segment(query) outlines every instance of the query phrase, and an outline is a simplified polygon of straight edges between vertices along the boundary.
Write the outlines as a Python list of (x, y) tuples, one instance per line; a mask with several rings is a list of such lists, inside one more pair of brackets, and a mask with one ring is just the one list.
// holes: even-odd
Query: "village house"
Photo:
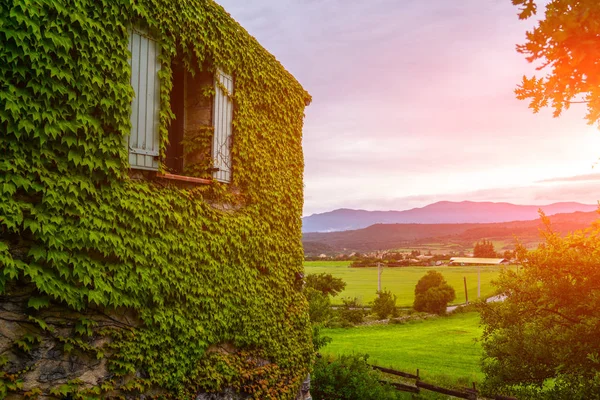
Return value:
[(290, 399), (310, 397), (304, 382), (314, 357), (307, 303), (302, 292), (301, 216), (303, 201), (303, 156), (301, 144), (304, 109), (312, 99), (292, 75), (214, 1), (143, 0), (132, 2), (76, 0), (69, 2), (14, 2), (0, 12), (2, 97), (0, 159), (0, 397), (89, 396), (139, 398), (145, 394), (183, 399), (228, 398)]
[(450, 257), (450, 265), (505, 265), (509, 264), (509, 260), (502, 258), (494, 258), (472, 257)]

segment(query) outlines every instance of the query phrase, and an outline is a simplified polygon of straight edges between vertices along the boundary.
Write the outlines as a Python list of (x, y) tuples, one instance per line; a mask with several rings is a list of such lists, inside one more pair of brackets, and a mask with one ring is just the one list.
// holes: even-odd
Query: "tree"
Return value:
[(509, 250), (505, 250), (503, 254), (503, 258), (505, 258), (507, 260), (512, 260), (515, 256), (514, 252)]
[(578, 399), (597, 398), (600, 391), (600, 274), (600, 224), (596, 223), (593, 228), (562, 238), (550, 230), (549, 220), (542, 217), (548, 229), (544, 234), (545, 241), (534, 251), (528, 252), (522, 247), (517, 248), (518, 258), (524, 263), (521, 272), (505, 271), (497, 282), (498, 289), (507, 296), (503, 302), (481, 304), (481, 315), (484, 331), (482, 341), (484, 353), (483, 370), (486, 375), (485, 386), (491, 390), (514, 394), (520, 397), (543, 398), (569, 398)]
[(330, 274), (323, 273), (319, 274), (309, 274), (306, 278), (306, 282), (305, 295), (309, 304), (309, 312), (311, 323), (316, 324), (325, 323), (332, 317), (330, 296), (335, 296), (345, 289), (346, 283), (340, 278), (335, 278)]
[(340, 278), (335, 278), (330, 274), (324, 273), (319, 274), (311, 274), (307, 275), (306, 280), (306, 287), (311, 288), (320, 292), (325, 295), (330, 295), (334, 297), (345, 289), (346, 283)]
[(380, 320), (385, 319), (389, 316), (395, 317), (398, 315), (396, 305), (397, 296), (392, 294), (390, 291), (385, 290), (381, 292), (377, 292), (377, 296), (373, 303), (372, 310), (377, 316)]
[[(528, 32), (525, 44), (517, 45), (517, 51), (526, 55), (529, 62), (539, 62), (538, 70), (546, 70), (547, 74), (539, 79), (535, 76), (530, 78), (524, 77), (522, 82), (515, 91), (517, 98), (530, 100), (530, 107), (535, 113), (544, 107), (552, 107), (556, 118), (573, 103), (584, 103), (588, 106), (586, 118), (589, 124), (598, 123), (600, 118), (600, 23), (600, 3), (596, 0), (551, 0), (546, 5), (545, 17), (541, 18), (533, 30)], [(512, 0), (513, 5), (520, 6), (519, 19), (529, 19), (537, 13), (538, 0)]]
[(441, 273), (431, 270), (419, 280), (415, 288), (415, 298), (413, 308), (417, 311), (421, 311), (439, 314), (445, 314), (448, 303), (455, 299), (455, 291), (445, 280)]
[(477, 242), (474, 247), (474, 257), (493, 258), (497, 256), (494, 247), (493, 243), (484, 239), (481, 243)]

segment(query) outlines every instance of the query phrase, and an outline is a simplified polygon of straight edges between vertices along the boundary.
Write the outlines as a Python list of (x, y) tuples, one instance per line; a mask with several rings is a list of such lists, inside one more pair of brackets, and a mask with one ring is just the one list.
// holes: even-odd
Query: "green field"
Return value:
[(415, 373), (418, 368), (423, 379), (433, 382), (450, 382), (468, 385), (472, 382), (481, 382), (483, 376), (479, 364), (482, 352), (480, 344), (474, 340), (481, 337), (482, 329), (479, 325), (479, 313), (472, 312), (450, 316), (395, 325), (381, 325), (363, 326), (347, 329), (324, 329), (322, 334), (334, 340), (320, 351), (324, 354), (332, 354), (336, 355), (356, 353), (369, 354), (369, 363), (406, 372)]
[[(467, 278), (467, 284), (469, 300), (475, 300), (477, 296), (478, 266), (439, 266), (437, 267), (418, 267), (384, 268), (382, 276), (382, 288), (390, 291), (398, 297), (397, 306), (412, 306), (415, 286), (419, 279), (430, 270), (435, 270), (442, 273), (449, 284), (455, 289), (457, 297), (454, 304), (465, 303), (463, 276)], [(329, 273), (336, 277), (341, 278), (347, 283), (346, 290), (331, 300), (335, 304), (341, 304), (341, 297), (356, 297), (366, 306), (375, 299), (377, 288), (377, 268), (348, 268), (350, 261), (306, 261), (304, 265), (306, 274), (319, 273)], [(513, 266), (506, 267), (502, 266), (481, 266), (481, 297), (488, 297), (494, 295), (494, 288), (491, 284), (492, 280), (499, 276), (500, 271), (505, 268), (517, 268)]]

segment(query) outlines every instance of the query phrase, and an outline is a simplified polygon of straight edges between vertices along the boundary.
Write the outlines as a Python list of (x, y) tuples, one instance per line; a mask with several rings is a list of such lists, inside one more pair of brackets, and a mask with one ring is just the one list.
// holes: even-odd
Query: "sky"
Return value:
[(600, 198), (600, 130), (586, 124), (584, 105), (575, 105), (559, 118), (553, 118), (550, 109), (533, 115), (526, 101), (516, 100), (514, 90), (523, 77), (537, 72), (514, 47), (525, 40), (525, 32), (533, 27), (535, 20), (519, 21), (516, 8), (507, 0), (255, 0), (251, 1), (217, 0), (233, 17), (289, 70), (314, 98), (306, 112), (303, 134), (305, 199), (304, 216), (342, 208), (374, 210), (404, 210), (441, 201), (489, 201), (542, 205), (560, 201), (577, 201), (595, 205)]

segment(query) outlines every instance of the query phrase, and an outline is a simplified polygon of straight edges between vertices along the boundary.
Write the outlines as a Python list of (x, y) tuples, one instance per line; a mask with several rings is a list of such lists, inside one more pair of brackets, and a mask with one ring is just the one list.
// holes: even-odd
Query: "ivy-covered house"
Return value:
[(194, 400), (215, 393), (262, 399), (294, 399), (312, 361), (311, 330), (301, 283), (302, 266), (301, 227), (303, 158), (301, 140), (304, 109), (311, 97), (282, 65), (212, 0), (12, 0), (0, 8), (0, 397), (102, 398), (116, 396), (139, 398), (143, 395)]

